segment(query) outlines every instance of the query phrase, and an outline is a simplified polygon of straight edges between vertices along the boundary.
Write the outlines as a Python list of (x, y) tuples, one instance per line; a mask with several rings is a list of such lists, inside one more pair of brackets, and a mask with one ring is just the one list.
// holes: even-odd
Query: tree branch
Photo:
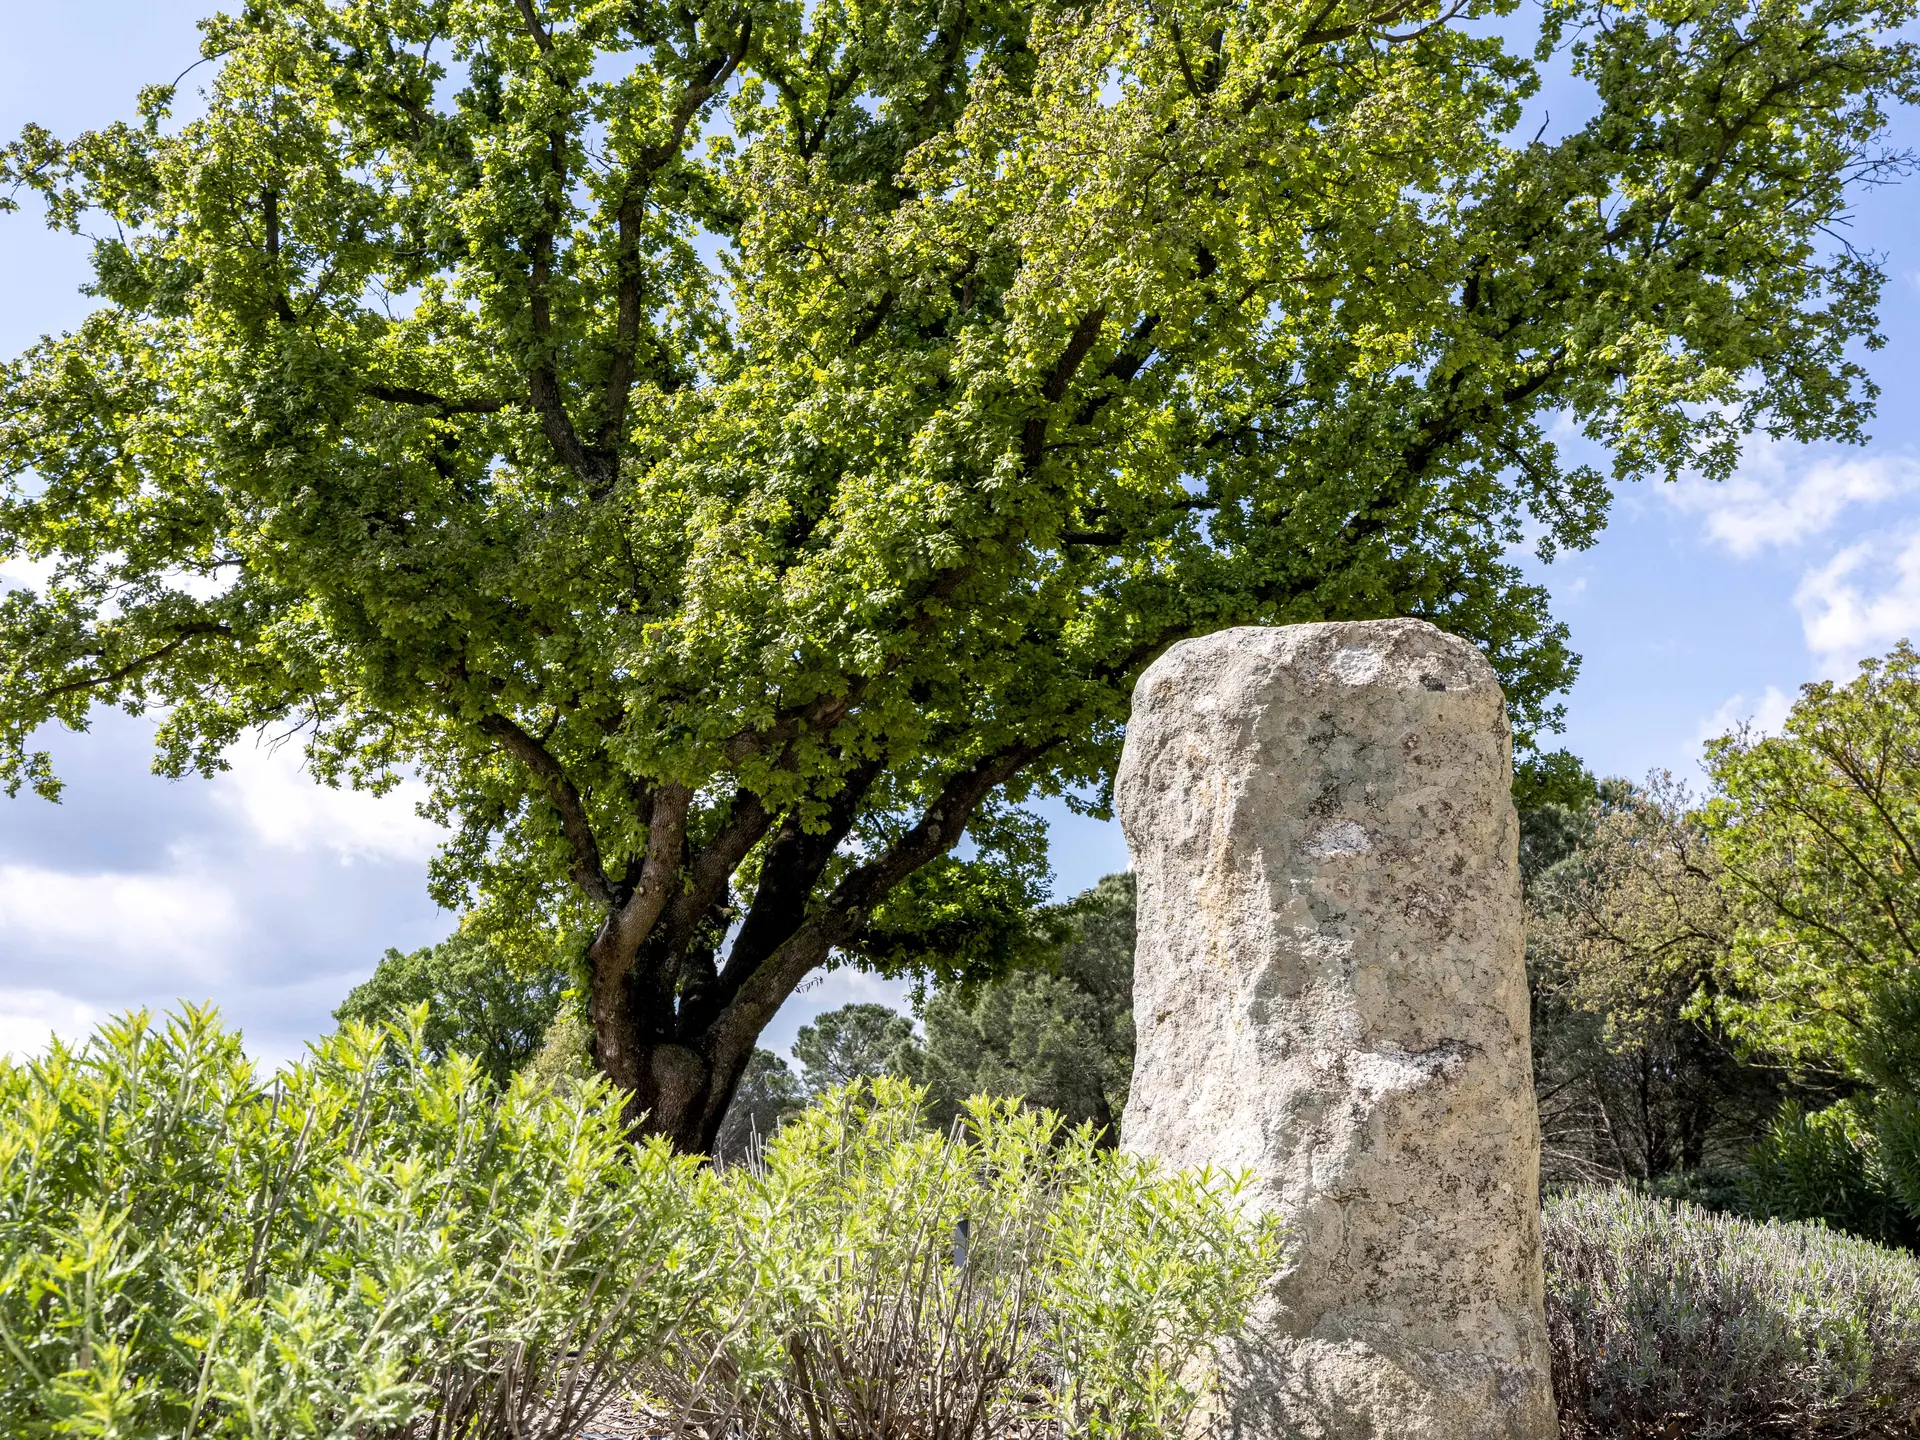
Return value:
[(562, 829), (574, 856), (569, 877), (591, 902), (612, 913), (616, 908), (616, 897), (605, 871), (599, 847), (579, 791), (558, 760), (538, 740), (505, 715), (491, 715), (482, 720), (481, 728), (501, 741), (504, 747), (540, 779), (561, 819)]
[(43, 703), (60, 695), (80, 690), (116, 684), (165, 659), (190, 640), (210, 635), (233, 638), (232, 631), (223, 623), (210, 622), (188, 627), (165, 644), (110, 671), (99, 671), (87, 674), (40, 692), (35, 697), (36, 703)]
[(778, 713), (772, 724), (760, 729), (738, 731), (723, 746), (727, 760), (736, 765), (775, 746), (788, 744), (804, 731), (823, 733), (831, 730), (858, 702), (868, 682), (866, 676), (856, 676), (848, 680), (846, 689), (839, 694), (822, 695), (804, 705), (791, 707)]
[(549, 54), (554, 49), (551, 34), (542, 26), (531, 0), (516, 0), (517, 7), (529, 32), (543, 54)]
[(729, 1008), (758, 1030), (806, 975), (824, 961), (834, 948), (851, 940), (865, 927), (878, 904), (911, 873), (957, 844), (979, 806), (992, 791), (1056, 744), (1057, 740), (1016, 745), (986, 757), (950, 778), (916, 825), (883, 854), (847, 875), (834, 889), (819, 913), (809, 918), (762, 963), (736, 983)]
[(686, 785), (671, 782), (658, 787), (649, 816), (646, 853), (637, 885), (609, 922), (616, 944), (628, 967), (652, 931), (673, 894), (681, 872), (686, 821), (694, 792)]
[(636, 369), (642, 294), (639, 259), (639, 244), (645, 197), (659, 171), (681, 153), (688, 128), (699, 111), (727, 82), (745, 57), (752, 40), (752, 12), (744, 12), (739, 21), (737, 40), (725, 50), (711, 57), (696, 79), (684, 89), (675, 105), (669, 140), (646, 148), (630, 171), (616, 218), (618, 245), (615, 336), (612, 357), (603, 387), (602, 418), (597, 448), (604, 454), (615, 453), (622, 437)]
[(513, 406), (522, 402), (508, 398), (451, 399), (419, 388), (401, 385), (374, 384), (366, 387), (363, 393), (370, 398), (390, 403), (438, 409), (445, 413), (490, 414)]
[(727, 957), (716, 998), (723, 1004), (730, 1000), (751, 975), (804, 923), (813, 888), (857, 820), (860, 805), (885, 768), (883, 762), (874, 759), (852, 772), (830, 802), (824, 824), (818, 832), (805, 831), (796, 817), (790, 814), (769, 846), (762, 868), (762, 880)]
[[(1100, 306), (1082, 316), (1071, 333), (1061, 355), (1041, 387), (1041, 395), (1049, 409), (1063, 399), (1074, 376), (1097, 342), (1106, 316), (1106, 306)], [(1049, 422), (1048, 414), (1043, 412), (1027, 419), (1022, 431), (1021, 444), (1023, 462), (1030, 473), (1037, 468), (1043, 455)]]
[(663, 922), (662, 948), (669, 954), (679, 950), (720, 897), (740, 863), (771, 827), (774, 817), (755, 794), (740, 789), (732, 801), (726, 822), (686, 867), (686, 881), (669, 907)]
[(297, 318), (286, 292), (283, 276), (280, 271), (281, 235), (278, 193), (269, 187), (262, 193), (262, 209), (264, 233), (264, 248), (272, 269), (273, 305), (276, 316), (283, 322), (294, 323)]

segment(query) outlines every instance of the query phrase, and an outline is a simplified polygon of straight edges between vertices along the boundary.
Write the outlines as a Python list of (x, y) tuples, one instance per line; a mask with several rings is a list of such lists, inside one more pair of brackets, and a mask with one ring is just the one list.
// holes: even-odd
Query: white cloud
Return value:
[(1920, 462), (1904, 456), (1813, 457), (1797, 445), (1762, 440), (1749, 444), (1737, 474), (1720, 483), (1689, 476), (1663, 492), (1681, 512), (1701, 515), (1707, 537), (1739, 558), (1747, 558), (1767, 548), (1786, 548), (1830, 530), (1850, 507), (1876, 504), (1920, 489)]
[(1765, 734), (1778, 734), (1783, 727), (1794, 700), (1777, 686), (1769, 685), (1759, 697), (1751, 700), (1743, 694), (1732, 695), (1697, 725), (1694, 740), (1695, 753), (1708, 741), (1721, 737), (1746, 724)]
[(49, 990), (0, 988), (0, 1053), (22, 1059), (45, 1052), (50, 1037), (57, 1034), (62, 1040), (76, 1041), (91, 1033), (107, 1013), (96, 1007)]
[(418, 815), (415, 808), (427, 793), (424, 784), (409, 779), (385, 795), (323, 785), (306, 770), (297, 746), (290, 743), (276, 748), (263, 744), (237, 748), (227, 756), (233, 767), (213, 781), (215, 803), (239, 816), (262, 843), (285, 850), (331, 852), (344, 862), (359, 859), (421, 861), (430, 856), (446, 832)]
[(12, 589), (41, 589), (52, 575), (54, 564), (53, 560), (31, 561), (21, 557), (0, 562), (0, 592)]
[(21, 957), (74, 966), (88, 974), (148, 975), (160, 972), (195, 982), (217, 980), (226, 974), (240, 919), (229, 889), (196, 874), (71, 873), (25, 864), (0, 864), (0, 963), (17, 975)]
[(1884, 652), (1900, 639), (1920, 635), (1920, 534), (1910, 533), (1848, 545), (1825, 564), (1806, 573), (1794, 595), (1808, 649), (1813, 652), (1823, 673), (1839, 676), (1865, 655)]

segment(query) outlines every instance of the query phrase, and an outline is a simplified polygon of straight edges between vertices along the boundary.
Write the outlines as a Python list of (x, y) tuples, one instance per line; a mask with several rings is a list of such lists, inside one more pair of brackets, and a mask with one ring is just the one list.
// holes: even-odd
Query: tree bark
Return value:
[[(646, 849), (630, 886), (609, 881), (585, 825), (586, 806), (525, 732), (503, 730), (509, 745), (543, 781), (551, 802), (575, 823), (576, 881), (585, 894), (602, 896), (606, 915), (590, 946), (588, 1002), (594, 1061), (625, 1095), (624, 1113), (635, 1135), (661, 1135), (684, 1152), (709, 1153), (762, 1030), (802, 981), (841, 947), (857, 942), (879, 904), (917, 869), (954, 847), (986, 797), (1050, 746), (1044, 743), (1011, 746), (952, 775), (915, 824), (883, 852), (847, 871), (824, 895), (820, 880), (852, 830), (864, 800), (885, 769), (877, 759), (848, 773), (817, 829), (808, 830), (791, 814), (776, 821), (752, 795), (739, 794), (703, 850), (688, 854), (688, 812), (694, 796), (685, 786), (664, 785), (651, 794)], [(710, 935), (733, 916), (725, 898), (734, 871), (756, 846), (761, 856), (757, 886), (739, 921), (723, 965), (715, 966)]]

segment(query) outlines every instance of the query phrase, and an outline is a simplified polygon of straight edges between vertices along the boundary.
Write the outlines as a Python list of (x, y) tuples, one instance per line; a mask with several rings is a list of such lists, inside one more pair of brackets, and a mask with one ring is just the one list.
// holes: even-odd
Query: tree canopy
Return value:
[(817, 1099), (828, 1091), (865, 1079), (896, 1072), (895, 1054), (914, 1037), (912, 1019), (883, 1004), (858, 1001), (818, 1015), (812, 1023), (799, 1027), (792, 1051), (801, 1064), (800, 1078), (809, 1097)]
[(1749, 908), (1750, 918), (1730, 959), (1735, 990), (1719, 1003), (1724, 1016), (1750, 1042), (1835, 1074), (1861, 1076), (1872, 1072), (1886, 1013), (1902, 1007), (1895, 994), (1920, 975), (1920, 654), (1904, 641), (1885, 659), (1868, 659), (1850, 683), (1818, 682), (1805, 686), (1777, 737), (1741, 730), (1710, 743), (1707, 754), (1718, 794), (1706, 812), (1717, 847)]
[(1042, 792), (1102, 805), (1136, 675), (1171, 642), (1229, 624), (1417, 614), (1481, 644), (1499, 669), (1522, 738), (1550, 722), (1574, 661), (1512, 546), (1583, 546), (1604, 522), (1606, 478), (1564, 458), (1550, 432), (1564, 417), (1613, 453), (1616, 478), (1728, 471), (1743, 433), (1857, 439), (1873, 395), (1853, 345), (1871, 342), (1881, 270), (1831, 238), (1852, 184), (1885, 176), (1884, 104), (1913, 94), (1912, 0), (1546, 0), (1538, 57), (1567, 53), (1594, 114), (1563, 137), (1512, 138), (1537, 71), (1485, 22), (1511, 0), (501, 0), (260, 0), (204, 24), (205, 106), (150, 87), (132, 120), (64, 141), (33, 127), (5, 152), (3, 181), (93, 242), (95, 313), (0, 371), (0, 555), (48, 562), (46, 582), (0, 599), (0, 779), (58, 794), (37, 730), (109, 705), (160, 712), (159, 768), (208, 771), (251, 728), (298, 729), (322, 780), (378, 786), (412, 766), (453, 834), (433, 870), (434, 894), (496, 923), (583, 924), (594, 1056), (650, 1129), (707, 1148), (763, 1025), (806, 975), (829, 961), (958, 977), (992, 967), (1045, 893), (1044, 834), (1019, 802)]
[(1713, 1012), (1743, 1040), (1837, 1086), (1846, 1098), (1819, 1112), (1786, 1114), (1772, 1143), (1773, 1166), (1790, 1185), (1789, 1200), (1811, 1210), (1840, 1196), (1839, 1219), (1866, 1233), (1920, 1235), (1920, 880), (1920, 655), (1904, 640), (1886, 657), (1866, 660), (1849, 683), (1818, 682), (1804, 686), (1778, 736), (1739, 730), (1708, 745), (1709, 764), (1718, 790), (1705, 815), (1746, 918), (1728, 959), (1728, 985), (1712, 999)]
[(1571, 835), (1564, 853), (1526, 883), (1535, 1078), (1543, 1139), (1543, 1174), (1549, 1184), (1606, 1177), (1705, 1187), (1694, 1194), (1719, 1199), (1789, 1092), (1782, 1076), (1740, 1047), (1712, 1014), (1712, 999), (1726, 986), (1725, 964), (1744, 914), (1691, 796), (1667, 775), (1638, 786), (1616, 779), (1599, 784), (1585, 809), (1567, 812), (1534, 833)]

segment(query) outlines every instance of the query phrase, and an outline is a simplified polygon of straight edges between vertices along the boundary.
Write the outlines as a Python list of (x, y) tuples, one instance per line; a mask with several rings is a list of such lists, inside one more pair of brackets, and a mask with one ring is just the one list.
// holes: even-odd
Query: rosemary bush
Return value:
[(569, 1436), (614, 1396), (644, 1390), (730, 1440), (847, 1436), (980, 1440), (1024, 1419), (1070, 1435), (1150, 1437), (1175, 1430), (1193, 1403), (1211, 1340), (1236, 1326), (1274, 1258), (1274, 1227), (1242, 1215), (1236, 1185), (1217, 1175), (1167, 1175), (1010, 1102), (977, 1101), (951, 1135), (924, 1126), (921, 1092), (894, 1080), (838, 1091), (783, 1128), (755, 1161), (723, 1171), (628, 1138), (615, 1094), (592, 1078), (558, 1086), (522, 1075), (500, 1090), (466, 1057), (427, 1058), (424, 1009), (379, 1027), (352, 1022), (267, 1082), (211, 1012), (189, 1008), (158, 1023), (138, 1013), (27, 1065), (0, 1062), (0, 1435), (108, 1440), (494, 1440)]
[(710, 1196), (734, 1263), (704, 1332), (685, 1336), (672, 1382), (682, 1405), (710, 1431), (803, 1440), (846, 1435), (962, 1440), (1035, 1425), (1069, 1435), (1150, 1437), (1176, 1433), (1197, 1399), (1212, 1343), (1238, 1328), (1262, 1279), (1276, 1267), (1277, 1228), (1242, 1212), (1239, 1182), (1214, 1173), (1170, 1174), (1141, 1159), (1100, 1150), (1090, 1126), (1066, 1133), (1056, 1115), (976, 1098), (948, 1134), (925, 1127), (923, 1090), (885, 1076), (834, 1091), (780, 1129), (753, 1161), (729, 1168)]
[(660, 1144), (632, 1147), (605, 1088), (592, 1083), (557, 1089), (519, 1080), (499, 1092), (462, 1056), (431, 1064), (422, 1055), (423, 1010), (402, 1025), (348, 1025), (266, 1084), (211, 1012), (189, 1008), (157, 1025), (142, 1013), (111, 1023), (86, 1044), (0, 1071), (0, 1433), (10, 1436), (186, 1437), (549, 1436), (565, 1432), (657, 1353), (665, 1336), (709, 1288), (719, 1262), (700, 1191), (711, 1179)]
[(1563, 1435), (1623, 1440), (1683, 1437), (1691, 1440), (1820, 1440), (1920, 1436), (1920, 1259), (1806, 1223), (1756, 1222), (1609, 1187), (1572, 1193), (1549, 1201), (1545, 1214), (1549, 1324)]

